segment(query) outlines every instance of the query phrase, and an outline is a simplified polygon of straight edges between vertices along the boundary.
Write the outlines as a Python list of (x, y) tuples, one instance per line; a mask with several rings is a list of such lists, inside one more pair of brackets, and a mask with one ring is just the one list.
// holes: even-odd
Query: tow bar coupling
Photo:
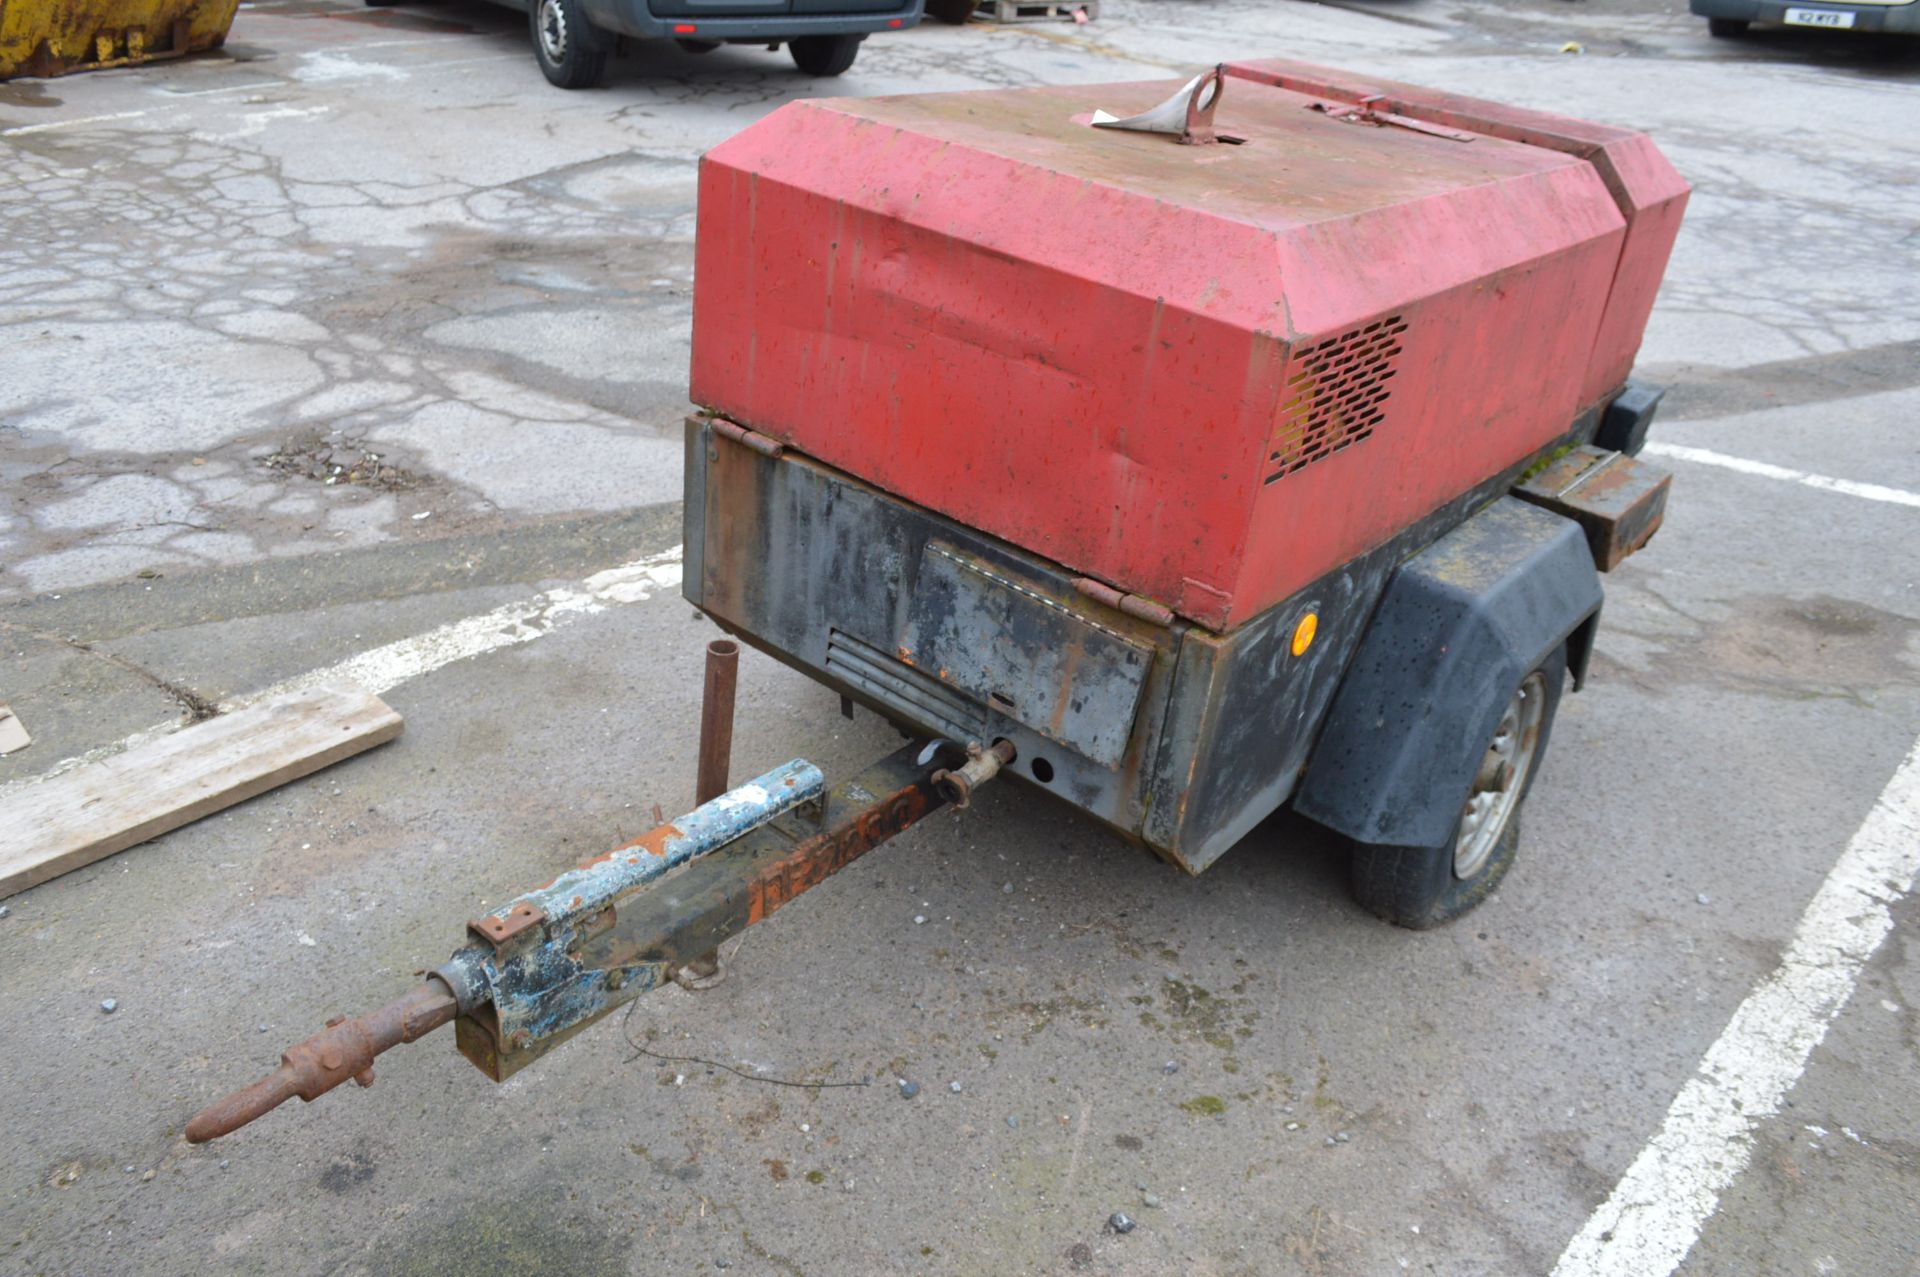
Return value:
[(976, 740), (966, 746), (967, 761), (956, 770), (941, 769), (934, 772), (931, 779), (944, 799), (958, 809), (966, 808), (975, 789), (997, 775), (1002, 768), (1015, 760), (1016, 750), (1010, 741), (1003, 739), (984, 749)]
[[(579, 1031), (718, 949), (719, 945), (948, 803), (965, 807), (973, 791), (1015, 758), (1011, 743), (970, 744), (965, 762), (953, 770), (938, 767), (937, 754), (952, 756), (952, 744), (907, 745), (832, 788), (813, 764), (799, 758), (712, 798), (687, 814), (468, 921), (466, 942), (404, 998), (364, 1017), (331, 1020), (322, 1032), (286, 1051), (276, 1072), (204, 1109), (187, 1124), (186, 1137), (195, 1144), (226, 1135), (295, 1096), (309, 1102), (349, 1079), (370, 1086), (374, 1056), (452, 1022), (459, 1051), (495, 1081), (503, 1081)], [(706, 775), (725, 777), (718, 748)]]

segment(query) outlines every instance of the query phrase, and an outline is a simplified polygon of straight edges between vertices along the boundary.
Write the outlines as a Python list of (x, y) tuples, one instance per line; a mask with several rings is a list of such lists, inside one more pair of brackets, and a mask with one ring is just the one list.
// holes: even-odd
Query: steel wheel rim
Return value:
[(567, 37), (566, 16), (557, 0), (541, 0), (538, 13), (538, 31), (542, 50), (551, 63), (557, 64), (563, 61), (566, 55)]
[(1545, 705), (1545, 678), (1538, 670), (1527, 677), (1505, 709), (1492, 740), (1475, 774), (1454, 845), (1453, 872), (1457, 880), (1468, 880), (1487, 866), (1518, 805), (1536, 756)]

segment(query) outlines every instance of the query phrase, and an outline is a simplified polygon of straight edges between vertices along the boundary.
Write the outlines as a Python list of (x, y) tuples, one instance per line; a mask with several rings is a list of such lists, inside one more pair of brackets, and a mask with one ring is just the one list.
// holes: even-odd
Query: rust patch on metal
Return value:
[[(638, 862), (633, 853), (637, 851), (657, 857), (666, 856), (666, 844), (673, 839), (686, 836), (679, 826), (670, 823), (661, 825), (631, 841), (582, 861), (566, 872), (575, 872), (625, 857), (630, 865)], [(536, 891), (544, 891), (554, 886), (562, 875), (557, 875), (540, 886)]]
[(1060, 650), (1060, 673), (1058, 690), (1048, 723), (1048, 735), (1055, 740), (1062, 740), (1066, 732), (1065, 721), (1072, 704), (1075, 692), (1074, 679), (1085, 655), (1084, 631), (1073, 630), (1066, 644)]
[(1648, 543), (1663, 521), (1671, 477), (1663, 468), (1594, 446), (1580, 446), (1559, 457), (1512, 491), (1517, 497), (1579, 523), (1585, 533), (1598, 570), (1608, 572)]
[(521, 933), (545, 920), (545, 914), (539, 907), (525, 903), (514, 905), (505, 918), (493, 915), (486, 915), (468, 922), (468, 929), (482, 939), (497, 947)]
[(639, 850), (656, 857), (664, 857), (667, 853), (667, 843), (673, 839), (684, 836), (683, 832), (677, 825), (667, 824), (645, 834), (628, 845), (627, 850)]
[(696, 803), (702, 805), (716, 798), (728, 788), (739, 658), (739, 645), (729, 639), (712, 640), (707, 646), (697, 763)]
[(779, 458), (785, 450), (785, 445), (776, 439), (739, 425), (722, 417), (716, 417), (711, 420), (711, 427), (715, 434), (770, 458)]
[(204, 1108), (189, 1121), (185, 1134), (189, 1142), (200, 1143), (228, 1134), (295, 1096), (309, 1102), (351, 1078), (363, 1087), (373, 1085), (373, 1058), (396, 1045), (411, 1042), (456, 1018), (457, 1004), (451, 991), (439, 979), (429, 979), (401, 998), (372, 1013), (355, 1019), (335, 1018), (319, 1033), (288, 1049), (273, 1074)]
[(707, 426), (706, 439), (700, 444), (708, 450), (708, 509), (725, 516), (705, 518), (701, 532), (705, 542), (703, 554), (702, 608), (720, 619), (740, 616), (744, 594), (751, 586), (750, 571), (762, 567), (758, 546), (768, 514), (761, 504), (767, 496), (758, 478), (759, 457), (750, 452), (717, 445), (716, 440), (728, 437), (719, 427), (720, 419), (693, 419)]
[(917, 782), (866, 807), (853, 820), (797, 845), (792, 851), (766, 867), (747, 883), (748, 924), (753, 926), (878, 845), (899, 834), (941, 805), (939, 797), (925, 784)]
[(1120, 608), (1126, 614), (1160, 627), (1171, 627), (1174, 615), (1171, 609), (1152, 600), (1136, 594), (1128, 594), (1121, 599)]

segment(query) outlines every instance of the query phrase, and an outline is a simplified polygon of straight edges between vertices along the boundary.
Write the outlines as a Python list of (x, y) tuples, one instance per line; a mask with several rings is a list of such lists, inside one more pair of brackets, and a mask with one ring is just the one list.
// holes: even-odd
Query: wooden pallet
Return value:
[(1099, 17), (1099, 0), (977, 0), (974, 11), (976, 19), (1004, 23), (1064, 20), (1073, 22), (1076, 10), (1084, 10), (1089, 22)]

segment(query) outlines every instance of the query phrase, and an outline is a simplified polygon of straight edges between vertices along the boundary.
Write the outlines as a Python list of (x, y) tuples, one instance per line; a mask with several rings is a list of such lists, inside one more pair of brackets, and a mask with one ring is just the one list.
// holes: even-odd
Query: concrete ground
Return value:
[[(0, 925), (0, 997), (7, 1006), (0, 1270), (25, 1273), (1134, 1274), (1544, 1274), (1613, 1190), (1784, 946), (1920, 732), (1920, 508), (1920, 325), (1916, 45), (1819, 32), (1764, 32), (1727, 44), (1671, 4), (1492, 0), (1109, 0), (1097, 24), (920, 29), (871, 41), (844, 80), (810, 81), (764, 50), (632, 51), (602, 91), (561, 94), (539, 78), (519, 15), (473, 2), (370, 11), (336, 0), (246, 3), (223, 54), (137, 70), (0, 85), (0, 690), (37, 739), (0, 765), (4, 785), (219, 703), (471, 616), (461, 644), (359, 658), (408, 722), (401, 741), (9, 900)], [(1592, 685), (1566, 703), (1513, 876), (1468, 920), (1419, 936), (1379, 924), (1347, 901), (1339, 847), (1279, 816), (1202, 878), (1186, 880), (1029, 789), (991, 787), (972, 811), (925, 824), (742, 938), (719, 989), (656, 993), (502, 1087), (484, 1081), (440, 1039), (386, 1057), (374, 1090), (337, 1093), (201, 1149), (181, 1142), (184, 1119), (334, 1015), (379, 1005), (456, 945), (464, 918), (690, 803), (700, 646), (711, 633), (672, 589), (697, 155), (794, 96), (1169, 77), (1229, 55), (1290, 54), (1648, 129), (1697, 189), (1640, 366), (1674, 385), (1658, 440), (1895, 491), (1893, 500), (1681, 459), (1666, 530), (1611, 579)], [(1790, 1069), (1680, 1269), (1687, 1274), (1920, 1274), (1920, 908), (1885, 881), (1894, 921), (1804, 1070)], [(736, 775), (804, 755), (840, 776), (894, 744), (889, 729), (763, 658), (744, 663)], [(628, 1044), (777, 1077), (874, 1084), (805, 1090), (639, 1055)], [(641, 588), (594, 575), (652, 554)]]

